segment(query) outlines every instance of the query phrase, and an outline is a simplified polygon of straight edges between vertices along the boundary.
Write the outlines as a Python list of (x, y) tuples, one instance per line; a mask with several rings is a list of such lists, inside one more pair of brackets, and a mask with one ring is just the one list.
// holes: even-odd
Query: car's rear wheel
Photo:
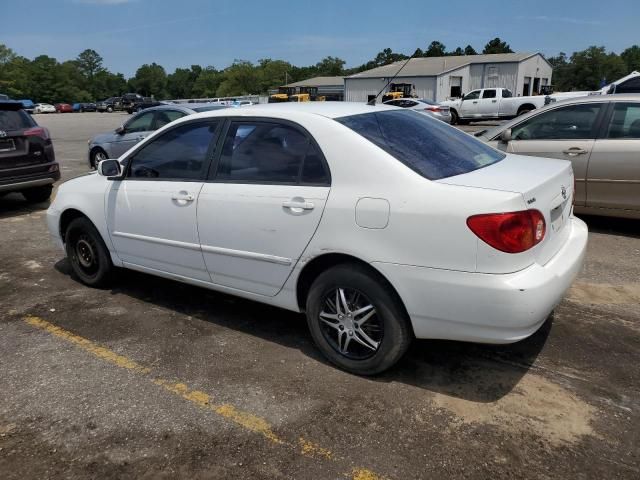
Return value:
[(52, 191), (53, 187), (50, 185), (46, 185), (37, 187), (36, 187), (21, 191), (21, 193), (25, 199), (29, 202), (36, 203), (41, 203), (46, 201), (50, 198)]
[(451, 125), (455, 125), (458, 123), (459, 119), (459, 117), (456, 111), (454, 110), (450, 110), (451, 118)]
[(91, 167), (92, 169), (96, 169), (98, 164), (100, 161), (108, 159), (108, 156), (104, 150), (100, 148), (96, 148), (91, 152), (90, 159)]
[(108, 250), (95, 226), (86, 218), (80, 217), (73, 220), (69, 225), (65, 234), (65, 249), (74, 274), (83, 283), (92, 287), (103, 287), (108, 285), (112, 277), (114, 269)]
[(110, 106), (106, 108), (106, 110), (108, 113), (112, 113), (113, 112), (113, 108)]
[(382, 281), (366, 269), (356, 264), (346, 264), (336, 266), (322, 273), (312, 284), (306, 303), (307, 320), (313, 339), (322, 352), (332, 363), (349, 372), (362, 375), (374, 375), (390, 368), (402, 357), (408, 348), (413, 337), (407, 316), (395, 293)]

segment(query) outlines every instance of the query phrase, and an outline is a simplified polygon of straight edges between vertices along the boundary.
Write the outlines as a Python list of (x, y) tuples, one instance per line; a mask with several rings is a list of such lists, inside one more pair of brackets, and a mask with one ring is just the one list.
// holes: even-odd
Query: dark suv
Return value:
[(42, 202), (47, 200), (51, 195), (53, 183), (60, 178), (59, 164), (55, 160), (55, 155), (49, 132), (46, 128), (39, 126), (30, 115), (23, 110), (22, 103), (8, 100), (0, 100), (0, 196), (10, 192), (19, 192), (30, 202)]

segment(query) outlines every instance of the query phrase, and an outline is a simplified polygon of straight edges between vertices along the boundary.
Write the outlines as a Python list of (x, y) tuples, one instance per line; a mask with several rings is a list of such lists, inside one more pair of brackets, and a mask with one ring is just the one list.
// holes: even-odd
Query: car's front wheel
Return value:
[(105, 151), (100, 148), (96, 148), (91, 152), (90, 159), (90, 165), (92, 169), (96, 169), (100, 161), (108, 159), (108, 156)]
[(112, 277), (114, 269), (108, 250), (95, 226), (86, 217), (80, 217), (73, 220), (69, 225), (65, 234), (65, 249), (74, 274), (83, 283), (89, 286), (100, 288), (108, 285)]
[(53, 186), (49, 185), (43, 185), (45, 186), (36, 187), (25, 190), (21, 192), (23, 196), (28, 202), (35, 203), (41, 203), (46, 201), (50, 198), (52, 191)]
[(362, 375), (374, 375), (390, 368), (405, 354), (412, 340), (413, 336), (406, 313), (399, 300), (391, 288), (375, 275), (359, 265), (353, 264), (344, 264), (333, 267), (320, 275), (311, 286), (306, 304), (307, 320), (313, 339), (321, 351), (332, 363), (349, 372)]
[(106, 108), (106, 110), (108, 113), (112, 113), (113, 112), (113, 108), (110, 106)]

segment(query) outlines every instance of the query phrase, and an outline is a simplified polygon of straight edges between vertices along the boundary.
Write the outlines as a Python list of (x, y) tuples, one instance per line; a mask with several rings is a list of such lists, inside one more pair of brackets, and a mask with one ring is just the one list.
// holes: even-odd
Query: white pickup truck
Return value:
[(453, 124), (460, 124), (475, 120), (510, 119), (546, 105), (550, 101), (547, 96), (534, 96), (514, 97), (511, 91), (505, 88), (487, 88), (474, 90), (466, 94), (462, 98), (440, 102), (441, 105), (449, 106)]

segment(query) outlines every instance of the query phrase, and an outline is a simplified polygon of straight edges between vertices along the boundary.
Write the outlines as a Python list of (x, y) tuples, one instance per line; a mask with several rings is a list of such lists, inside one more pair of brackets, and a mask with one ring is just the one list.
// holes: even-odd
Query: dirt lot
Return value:
[[(29, 206), (16, 194), (0, 200), (0, 479), (154, 478), (375, 479), (472, 478), (640, 478), (640, 223), (587, 218), (591, 232), (587, 262), (580, 277), (551, 320), (530, 339), (510, 346), (499, 347), (438, 341), (418, 341), (398, 367), (378, 378), (358, 378), (330, 367), (314, 348), (302, 316), (209, 291), (136, 273), (124, 273), (113, 290), (90, 290), (72, 279), (62, 253), (51, 246), (44, 223), (46, 205)], [(87, 113), (40, 116), (36, 119), (51, 130), (65, 180), (87, 171), (86, 141), (92, 134), (118, 126), (128, 115)]]

